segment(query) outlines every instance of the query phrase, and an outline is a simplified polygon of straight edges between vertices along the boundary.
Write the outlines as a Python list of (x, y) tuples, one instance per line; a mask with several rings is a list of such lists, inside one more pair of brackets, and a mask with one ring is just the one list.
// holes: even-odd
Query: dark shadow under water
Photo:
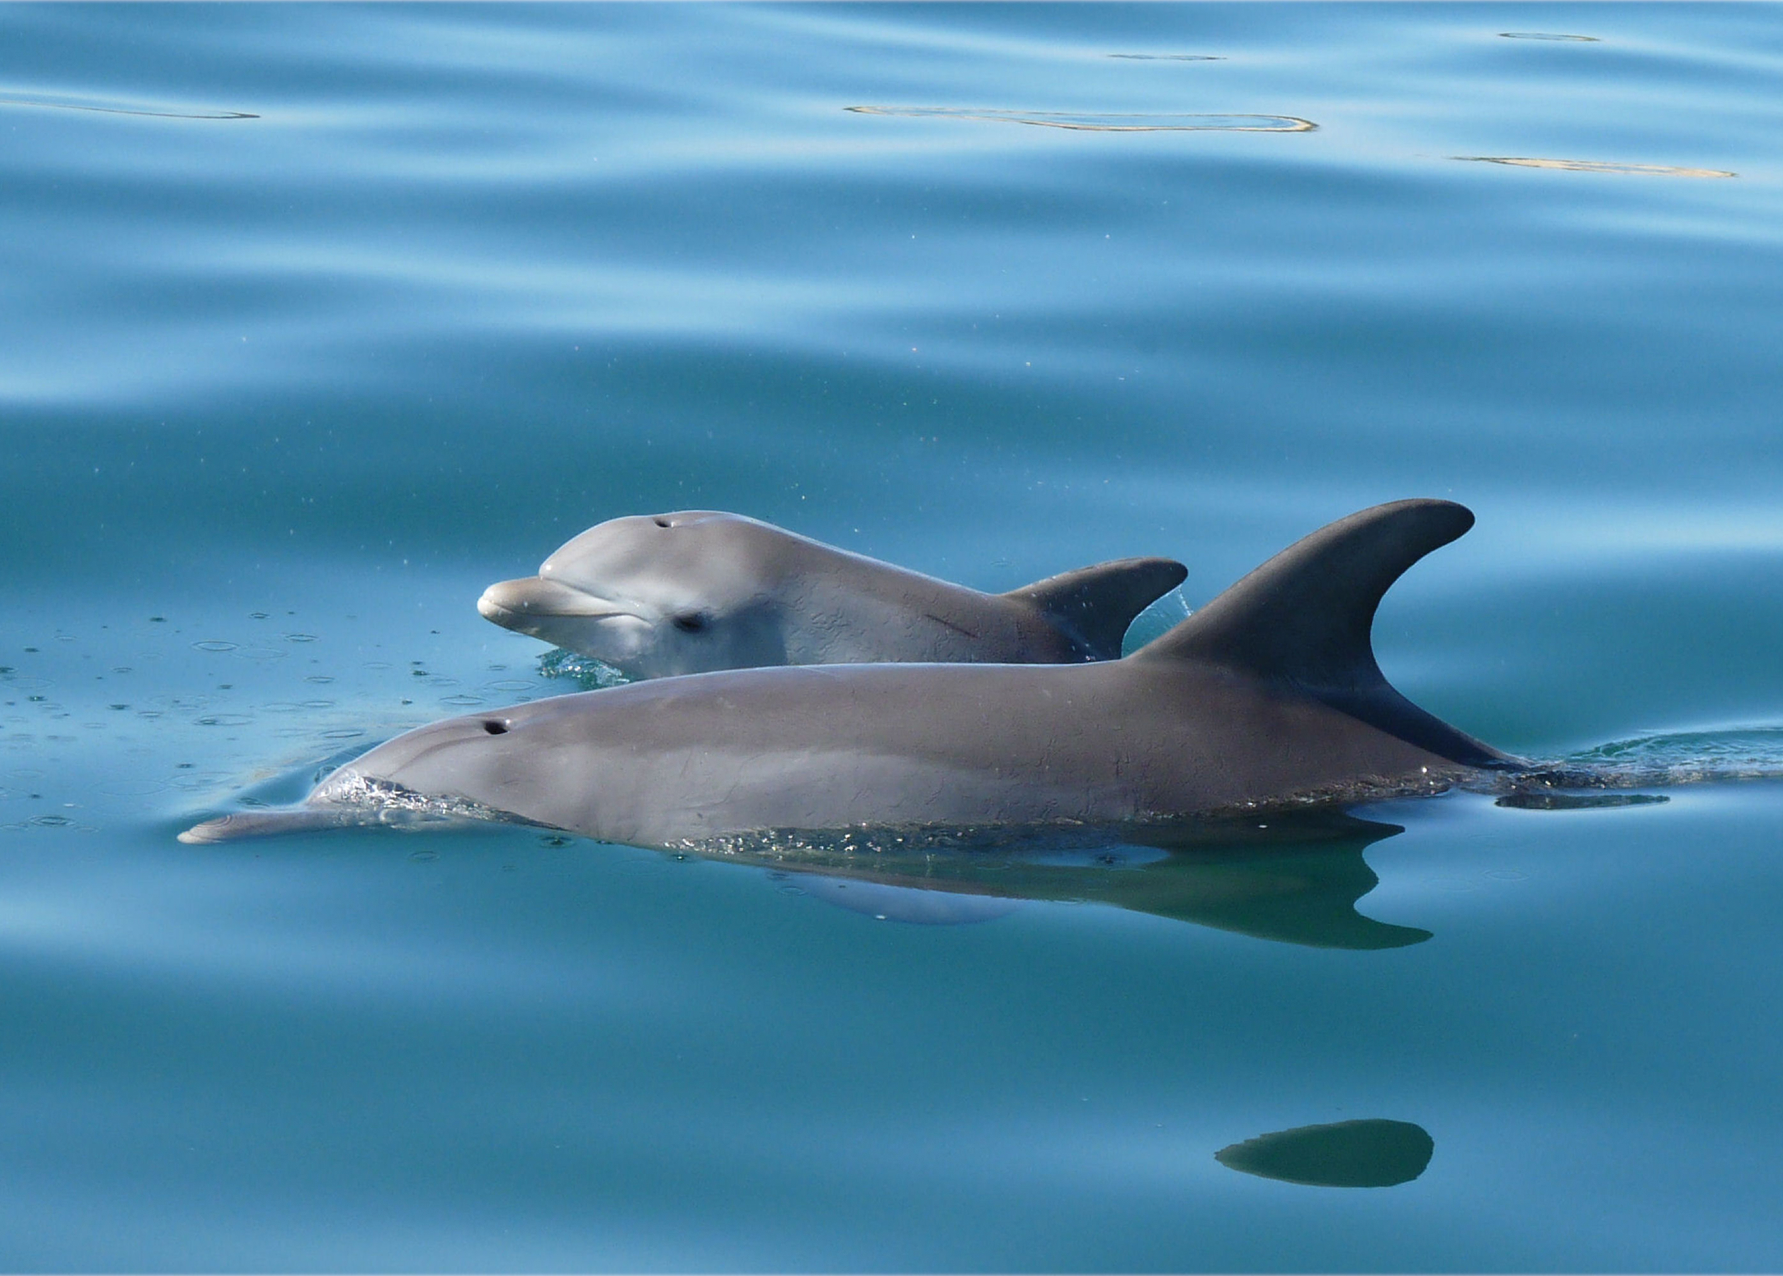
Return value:
[(1420, 1126), (1407, 1122), (1375, 1118), (1301, 1127), (1264, 1134), (1220, 1150), (1214, 1157), (1224, 1166), (1246, 1174), (1302, 1185), (1333, 1187), (1389, 1187), (1414, 1180), (1426, 1170), (1434, 1151), (1434, 1139)]
[(1432, 937), (1426, 930), (1375, 921), (1356, 912), (1355, 903), (1379, 883), (1362, 856), (1365, 848), (1404, 829), (1331, 811), (1310, 811), (1260, 820), (1205, 822), (1125, 831), (1119, 838), (1064, 833), (1011, 837), (1006, 834), (958, 832), (945, 836), (863, 832), (824, 837), (768, 834), (688, 847), (694, 854), (773, 869), (804, 892), (876, 917), (933, 924), (985, 920), (1007, 913), (1011, 900), (1097, 903), (1273, 941), (1325, 948), (1368, 950), (1409, 946)]

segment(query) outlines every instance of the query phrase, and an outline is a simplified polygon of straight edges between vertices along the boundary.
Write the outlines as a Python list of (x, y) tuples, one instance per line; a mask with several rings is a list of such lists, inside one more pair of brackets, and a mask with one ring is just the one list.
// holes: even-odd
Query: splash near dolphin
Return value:
[(1371, 623), (1384, 592), (1414, 562), (1469, 530), (1473, 514), (1450, 501), (1412, 500), (1370, 508), (1319, 530), (1273, 558), (1154, 642), (1121, 660), (1076, 665), (878, 664), (756, 668), (637, 683), (438, 722), (394, 738), (332, 774), (294, 811), (244, 813), (202, 823), (180, 836), (190, 843), (335, 823), (378, 822), (435, 804), (641, 846), (716, 849), (757, 840), (869, 833), (907, 837), (1108, 829), (1165, 830), (1175, 822), (1437, 793), (1477, 773), (1521, 764), (1414, 706), (1385, 682), (1371, 650)]
[(616, 518), (582, 532), (550, 555), (536, 576), (494, 583), (477, 602), (485, 619), (643, 678), (775, 665), (921, 661), (1017, 663), (1064, 663), (1118, 658), (1126, 630), (1141, 611), (1184, 580), (1187, 568), (1168, 558), (1132, 558), (1082, 568), (1003, 594), (986, 594), (840, 549), (744, 516), (714, 510)]

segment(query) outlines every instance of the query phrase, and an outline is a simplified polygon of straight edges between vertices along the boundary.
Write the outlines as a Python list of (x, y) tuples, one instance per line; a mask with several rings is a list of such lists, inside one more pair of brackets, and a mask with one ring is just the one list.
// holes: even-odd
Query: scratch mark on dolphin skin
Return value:
[(261, 118), (259, 114), (235, 111), (205, 112), (184, 112), (86, 104), (20, 96), (0, 97), (0, 106), (27, 107), (161, 118), (205, 120), (232, 120)]
[(850, 112), (871, 115), (949, 118), (1042, 126), (1072, 130), (1117, 132), (1170, 131), (1308, 132), (1318, 129), (1317, 123), (1297, 117), (1253, 114), (1140, 114), (1033, 112), (1002, 109), (934, 107), (897, 107), (858, 105), (843, 108)]
[(948, 629), (974, 640), (978, 640), (982, 636), (962, 626), (955, 624), (932, 612), (926, 612), (922, 613), (929, 619), (933, 620)]
[(1617, 162), (1526, 157), (1492, 156), (1454, 156), (1455, 160), (1489, 163), (1511, 166), (1570, 171), (1712, 179), (1734, 178), (1739, 175), (1732, 171)]

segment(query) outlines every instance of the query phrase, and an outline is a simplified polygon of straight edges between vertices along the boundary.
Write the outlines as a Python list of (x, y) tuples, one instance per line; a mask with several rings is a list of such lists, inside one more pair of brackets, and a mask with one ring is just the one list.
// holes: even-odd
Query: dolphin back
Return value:
[(1372, 649), (1372, 624), (1385, 591), (1410, 567), (1428, 553), (1461, 537), (1474, 523), (1473, 513), (1457, 503), (1427, 499), (1401, 501), (1372, 507), (1325, 526), (1275, 556), (1131, 658), (1140, 661), (1188, 660), (1218, 664), (1292, 687), (1389, 734), (1453, 762), (1480, 767), (1502, 766), (1514, 760), (1413, 705), (1385, 680)]
[(1125, 634), (1138, 614), (1166, 593), (1180, 585), (1187, 576), (1187, 567), (1169, 558), (1141, 557), (1110, 561), (1054, 576), (1002, 595), (1006, 598), (1035, 608), (1056, 628), (1066, 633), (1087, 660), (1118, 660)]

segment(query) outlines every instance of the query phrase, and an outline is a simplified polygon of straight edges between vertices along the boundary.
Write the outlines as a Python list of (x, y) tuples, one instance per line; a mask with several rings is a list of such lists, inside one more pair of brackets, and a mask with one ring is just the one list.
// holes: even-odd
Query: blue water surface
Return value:
[[(1783, 11), (1769, 5), (4, 6), (0, 16), (0, 1039), (0, 1268), (13, 1269), (1775, 1270), (1783, 1260), (1783, 930), (1783, 661), (1783, 164)], [(481, 621), (473, 601), (587, 525), (622, 513), (723, 508), (988, 590), (1122, 554), (1178, 556), (1189, 581), (1135, 627), (1151, 635), (1302, 534), (1365, 505), (1412, 495), (1463, 500), (1480, 524), (1392, 591), (1375, 630), (1382, 666), (1409, 696), (1473, 734), (1525, 756), (1656, 759), (1684, 783), (1662, 805), (1509, 810), (1476, 793), (1371, 807), (1330, 846), (1109, 869), (1090, 890), (1045, 864), (974, 861), (999, 907), (945, 917), (794, 874), (496, 826), (452, 832), (347, 831), (193, 848), (173, 835), (217, 810), (295, 800), (328, 765), (444, 715), (575, 689), (537, 643)], [(1434, 1149), (1394, 1186), (1342, 1186), (1245, 1173), (1214, 1154), (1263, 1135), (1362, 1120), (1418, 1127)]]

